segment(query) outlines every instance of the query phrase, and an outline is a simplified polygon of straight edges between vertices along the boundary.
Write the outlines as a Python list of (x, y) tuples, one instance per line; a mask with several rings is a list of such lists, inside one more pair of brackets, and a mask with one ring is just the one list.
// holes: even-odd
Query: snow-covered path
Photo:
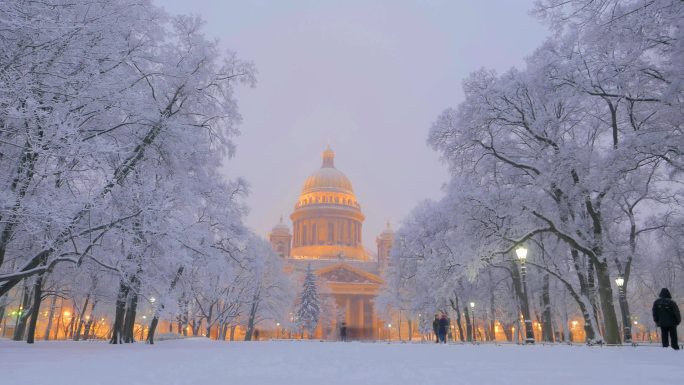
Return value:
[(350, 342), (344, 343), (305, 341), (236, 342), (232, 343), (214, 342), (202, 338), (159, 342), (153, 346), (142, 344), (112, 346), (99, 342), (41, 342), (34, 346), (0, 340), (0, 376), (2, 384), (61, 385), (128, 385), (149, 384), (160, 385), (191, 384), (212, 385), (217, 384), (242, 385), (282, 384), (286, 385), (387, 384), (516, 384), (581, 384), (585, 385), (598, 384), (677, 384), (684, 380), (684, 353), (650, 346), (625, 347), (546, 346), (399, 344)]

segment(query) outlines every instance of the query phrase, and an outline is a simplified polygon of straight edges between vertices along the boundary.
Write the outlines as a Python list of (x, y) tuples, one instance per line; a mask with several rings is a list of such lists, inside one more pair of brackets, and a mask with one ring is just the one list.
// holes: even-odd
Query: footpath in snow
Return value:
[(453, 384), (478, 384), (610, 385), (684, 384), (684, 353), (652, 346), (626, 347), (596, 347), (557, 345), (522, 346), (510, 345), (454, 345), (382, 343), (297, 341), (218, 342), (197, 338), (183, 340), (163, 341), (151, 346), (141, 343), (114, 346), (101, 342), (40, 342), (33, 346), (4, 340), (0, 342), (0, 383), (16, 385), (207, 385), (296, 385)]

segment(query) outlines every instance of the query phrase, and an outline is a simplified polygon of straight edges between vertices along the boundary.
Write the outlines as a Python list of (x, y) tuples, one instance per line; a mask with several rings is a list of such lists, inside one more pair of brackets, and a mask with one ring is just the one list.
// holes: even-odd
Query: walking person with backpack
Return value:
[(667, 288), (663, 288), (660, 292), (659, 297), (654, 303), (652, 308), (653, 318), (657, 326), (661, 328), (662, 346), (665, 347), (671, 346), (674, 350), (679, 350), (678, 339), (676, 328), (681, 322), (681, 318), (680, 311), (677, 305), (671, 298), (672, 298), (671, 294)]
[(449, 320), (446, 315), (447, 314), (442, 314), (441, 318), (439, 319), (438, 326), (438, 341), (446, 344), (446, 340), (447, 332), (449, 328)]
[(432, 324), (433, 330), (435, 337), (435, 343), (439, 343), (440, 342), (439, 337), (439, 325), (440, 321), (439, 314), (435, 314), (435, 317)]

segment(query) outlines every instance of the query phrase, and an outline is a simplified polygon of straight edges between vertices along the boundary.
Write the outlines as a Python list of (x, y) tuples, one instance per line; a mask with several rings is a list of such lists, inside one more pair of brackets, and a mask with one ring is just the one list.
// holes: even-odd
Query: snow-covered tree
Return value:
[[(159, 313), (173, 308), (182, 278), (201, 262), (210, 267), (214, 262), (226, 258), (226, 244), (243, 242), (246, 233), (242, 221), (245, 209), (240, 201), (247, 190), (243, 181), (226, 181), (219, 170), (224, 159), (232, 155), (240, 117), (233, 93), (238, 84), (254, 84), (254, 71), (251, 64), (238, 60), (233, 53), (222, 53), (217, 42), (204, 38), (198, 17), (170, 16), (147, 0), (102, 0), (96, 5), (84, 0), (35, 3), (11, 0), (0, 3), (3, 32), (0, 41), (0, 59), (4, 64), (0, 76), (0, 278), (0, 296), (7, 295), (23, 281), (32, 288), (25, 303), (34, 325), (43, 297), (54, 295), (51, 286), (73, 291), (73, 307), (80, 318), (95, 303), (92, 296), (106, 285), (116, 309), (112, 340), (132, 341), (138, 306), (153, 307)], [(73, 265), (83, 284), (69, 282), (69, 277), (61, 275), (64, 263)], [(88, 276), (106, 276), (91, 285)]]
[[(571, 298), (584, 319), (588, 341), (620, 343), (620, 327), (614, 304), (616, 296), (612, 277), (624, 276), (627, 290), (634, 290), (629, 280), (635, 266), (641, 266), (640, 244), (657, 232), (673, 233), (684, 212), (681, 203), (682, 128), (684, 95), (683, 38), (681, 25), (684, 3), (666, 0), (602, 1), (579, 0), (539, 2), (535, 13), (553, 26), (555, 33), (528, 58), (524, 69), (512, 69), (502, 74), (480, 69), (464, 81), (465, 100), (455, 109), (446, 109), (430, 129), (429, 143), (440, 152), (453, 174), (444, 198), (437, 202), (419, 205), (400, 229), (387, 280), (395, 302), (433, 302), (436, 307), (457, 293), (467, 292), (470, 298), (483, 294), (478, 303), (494, 303), (486, 314), (518, 314), (519, 309), (498, 305), (487, 296), (497, 289), (497, 278), (506, 279), (518, 300), (521, 296), (519, 268), (513, 250), (524, 244), (529, 250), (527, 277), (532, 308), (549, 333), (552, 299)], [(629, 306), (621, 302), (622, 323), (629, 323)], [(659, 260), (672, 260), (671, 253), (663, 250)]]
[(320, 316), (320, 301), (316, 282), (316, 278), (313, 272), (310, 264), (309, 263), (304, 279), (303, 288), (299, 300), (296, 312), (296, 321), (299, 326), (308, 332), (310, 339), (313, 334), (319, 322)]

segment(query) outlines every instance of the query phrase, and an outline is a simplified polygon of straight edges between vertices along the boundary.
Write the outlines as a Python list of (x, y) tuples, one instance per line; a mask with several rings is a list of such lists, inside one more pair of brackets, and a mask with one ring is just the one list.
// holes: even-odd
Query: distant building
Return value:
[(274, 250), (287, 261), (288, 270), (299, 277), (310, 263), (318, 277), (323, 296), (335, 309), (322, 309), (328, 313), (323, 318), (316, 333), (318, 338), (335, 338), (340, 322), (345, 322), (349, 331), (349, 337), (353, 339), (379, 339), (382, 323), (375, 310), (373, 300), (377, 295), (383, 282), (379, 275), (386, 266), (393, 240), (393, 233), (389, 226), (376, 240), (378, 248), (377, 257), (362, 245), (362, 226), (365, 218), (355, 195), (350, 180), (334, 166), (334, 152), (328, 147), (323, 153), (322, 167), (307, 178), (293, 212), (290, 216), (293, 232), (282, 220), (273, 229), (269, 238)]

